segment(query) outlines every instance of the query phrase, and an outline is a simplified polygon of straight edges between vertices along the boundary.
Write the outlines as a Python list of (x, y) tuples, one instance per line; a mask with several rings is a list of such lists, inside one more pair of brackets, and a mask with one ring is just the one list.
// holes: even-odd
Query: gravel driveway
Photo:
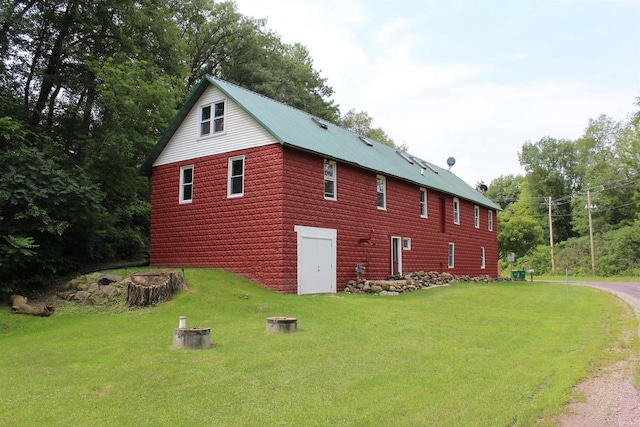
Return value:
[[(565, 411), (558, 419), (558, 425), (564, 427), (615, 427), (635, 427), (640, 426), (640, 394), (633, 384), (635, 371), (638, 364), (637, 360), (633, 359), (619, 362), (605, 368), (596, 376), (582, 382), (576, 386), (576, 393), (584, 395), (586, 399), (582, 402), (573, 402), (568, 405)], [(588, 286), (612, 293), (627, 302), (634, 310), (636, 315), (640, 320), (640, 282), (590, 282), (568, 281), (572, 285)], [(640, 326), (637, 334), (640, 335)], [(568, 283), (564, 281), (557, 283)]]

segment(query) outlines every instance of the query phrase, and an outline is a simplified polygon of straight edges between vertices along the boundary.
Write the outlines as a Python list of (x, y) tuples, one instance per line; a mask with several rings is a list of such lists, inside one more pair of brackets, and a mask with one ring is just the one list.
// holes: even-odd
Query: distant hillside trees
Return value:
[[(504, 209), (499, 214), (499, 236), (502, 264), (506, 268), (506, 254), (513, 251), (519, 259), (519, 265), (527, 262), (539, 272), (551, 271), (549, 208), (550, 202), (554, 241), (556, 272), (563, 273), (567, 269), (576, 274), (591, 274), (591, 263), (588, 214), (591, 209), (596, 259), (596, 274), (607, 275), (615, 274), (640, 275), (640, 112), (636, 112), (626, 120), (616, 121), (604, 115), (590, 120), (582, 136), (575, 140), (562, 140), (546, 137), (534, 143), (525, 142), (519, 155), (520, 161), (526, 172), (524, 176), (503, 176), (492, 181), (486, 194)], [(592, 201), (588, 207), (588, 197)]]

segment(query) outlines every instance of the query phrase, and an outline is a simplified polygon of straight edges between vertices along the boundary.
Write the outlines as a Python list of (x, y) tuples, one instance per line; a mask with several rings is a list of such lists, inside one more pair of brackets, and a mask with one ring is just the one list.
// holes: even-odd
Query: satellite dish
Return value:
[(456, 161), (454, 157), (449, 157), (447, 160), (447, 164), (449, 167), (449, 169), (455, 165)]
[(483, 193), (487, 191), (488, 190), (488, 186), (485, 184), (481, 184), (479, 188)]

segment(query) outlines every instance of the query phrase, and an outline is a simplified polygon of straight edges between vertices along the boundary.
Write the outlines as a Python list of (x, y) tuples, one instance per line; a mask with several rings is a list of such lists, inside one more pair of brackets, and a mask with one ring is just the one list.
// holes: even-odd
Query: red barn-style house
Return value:
[(142, 165), (141, 173), (151, 178), (151, 264), (160, 266), (221, 268), (242, 275), (264, 286), (283, 293), (307, 294), (340, 291), (355, 275), (359, 264), (365, 268), (363, 276), (370, 279), (385, 279), (394, 274), (421, 270), (447, 272), (460, 275), (497, 275), (497, 206), (451, 172), (413, 156), (318, 119), (306, 113), (216, 78), (206, 76), (197, 86)]

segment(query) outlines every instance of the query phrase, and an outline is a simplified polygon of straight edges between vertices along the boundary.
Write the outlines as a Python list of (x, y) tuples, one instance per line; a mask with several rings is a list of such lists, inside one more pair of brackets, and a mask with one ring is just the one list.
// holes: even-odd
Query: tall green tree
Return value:
[(492, 180), (488, 187), (487, 191), (484, 194), (495, 203), (499, 205), (503, 210), (511, 204), (519, 200), (521, 192), (521, 187), (524, 180), (524, 175), (517, 175), (509, 174), (507, 175), (502, 175)]
[(545, 137), (535, 143), (526, 142), (518, 155), (520, 163), (527, 173), (525, 179), (531, 194), (531, 208), (543, 227), (548, 207), (541, 201), (550, 197), (553, 201), (554, 241), (560, 242), (576, 235), (572, 228), (572, 220), (571, 199), (574, 193), (581, 189), (582, 178), (579, 167), (580, 161), (574, 141), (563, 139), (558, 140), (550, 137)]

